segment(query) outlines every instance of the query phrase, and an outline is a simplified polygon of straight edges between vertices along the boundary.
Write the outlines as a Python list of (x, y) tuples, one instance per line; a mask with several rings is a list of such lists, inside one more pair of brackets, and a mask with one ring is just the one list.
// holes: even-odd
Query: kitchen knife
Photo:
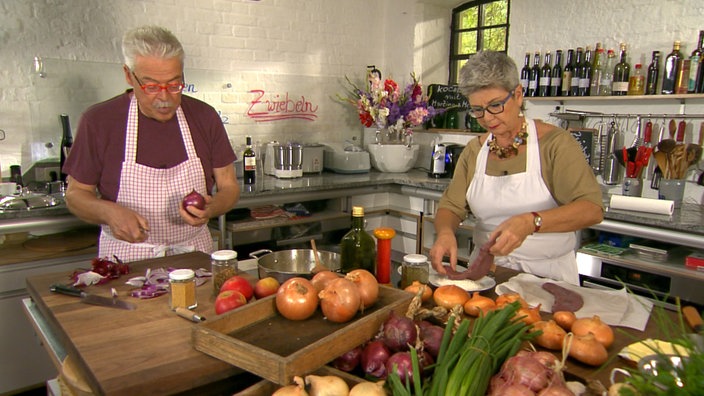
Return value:
[(89, 294), (78, 288), (60, 284), (54, 284), (50, 286), (50, 291), (58, 293), (81, 298), (81, 302), (88, 304), (130, 310), (136, 309), (136, 305), (129, 302), (119, 300), (115, 297), (111, 298), (90, 294)]
[(689, 325), (693, 328), (695, 332), (700, 333), (704, 331), (704, 326), (700, 314), (697, 309), (691, 306), (687, 306), (682, 308), (682, 312), (685, 319)]

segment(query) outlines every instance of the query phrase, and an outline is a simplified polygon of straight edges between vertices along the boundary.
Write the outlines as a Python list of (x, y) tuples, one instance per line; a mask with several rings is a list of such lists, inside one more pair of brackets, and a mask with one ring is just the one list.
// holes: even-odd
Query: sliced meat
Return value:
[(494, 256), (488, 252), (496, 240), (490, 240), (481, 247), (477, 256), (473, 262), (469, 266), (467, 270), (459, 272), (453, 269), (448, 265), (445, 268), (448, 278), (454, 280), (464, 280), (462, 279), (479, 280), (488, 274), (494, 261)]
[(554, 296), (554, 301), (552, 307), (552, 312), (564, 311), (577, 312), (583, 305), (583, 300), (580, 294), (551, 282), (547, 282), (542, 285), (542, 288), (550, 293)]

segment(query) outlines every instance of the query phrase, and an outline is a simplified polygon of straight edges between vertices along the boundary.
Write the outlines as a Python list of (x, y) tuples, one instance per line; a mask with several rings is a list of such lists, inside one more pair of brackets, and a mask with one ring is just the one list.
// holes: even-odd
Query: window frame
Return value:
[[(457, 84), (458, 72), (457, 63), (470, 58), (473, 54), (459, 54), (459, 37), (462, 32), (477, 32), (477, 51), (482, 51), (483, 35), (484, 31), (488, 29), (504, 28), (506, 33), (505, 38), (504, 52), (508, 52), (511, 0), (507, 0), (507, 5), (506, 22), (502, 24), (490, 25), (481, 25), (486, 5), (501, 0), (472, 0), (453, 8), (450, 31), (451, 35), (450, 40), (449, 63), (448, 84), (453, 85)], [(458, 14), (466, 10), (478, 6), (479, 10), (478, 26), (473, 28), (459, 29), (457, 25), (459, 19)]]

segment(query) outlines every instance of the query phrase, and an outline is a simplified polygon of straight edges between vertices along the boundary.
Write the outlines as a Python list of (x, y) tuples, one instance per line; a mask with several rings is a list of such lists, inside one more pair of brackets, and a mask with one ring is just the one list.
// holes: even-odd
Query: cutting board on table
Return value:
[(83, 228), (54, 234), (46, 235), (30, 239), (23, 243), (23, 248), (33, 251), (50, 253), (80, 250), (97, 245), (99, 231), (95, 228)]

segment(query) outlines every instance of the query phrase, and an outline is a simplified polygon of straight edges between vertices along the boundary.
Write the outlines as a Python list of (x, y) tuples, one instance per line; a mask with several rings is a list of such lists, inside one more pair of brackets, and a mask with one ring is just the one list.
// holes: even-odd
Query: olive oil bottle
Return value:
[(364, 230), (364, 208), (360, 206), (354, 206), (352, 209), (352, 228), (343, 237), (340, 244), (341, 248), (341, 269), (344, 274), (356, 269), (364, 269), (375, 275), (376, 248), (374, 240), (371, 235)]

